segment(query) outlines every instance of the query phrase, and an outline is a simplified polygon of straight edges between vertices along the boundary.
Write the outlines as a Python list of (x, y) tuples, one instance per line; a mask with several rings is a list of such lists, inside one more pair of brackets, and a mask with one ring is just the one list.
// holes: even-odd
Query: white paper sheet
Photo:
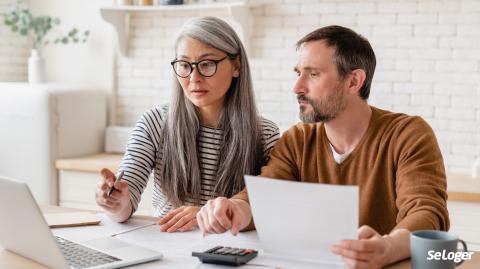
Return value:
[(249, 176), (246, 176), (246, 185), (255, 224), (260, 241), (266, 255), (323, 263), (336, 264), (341, 264), (341, 258), (331, 252), (331, 246), (345, 239), (356, 239), (358, 224), (358, 186), (352, 186), (306, 183)]

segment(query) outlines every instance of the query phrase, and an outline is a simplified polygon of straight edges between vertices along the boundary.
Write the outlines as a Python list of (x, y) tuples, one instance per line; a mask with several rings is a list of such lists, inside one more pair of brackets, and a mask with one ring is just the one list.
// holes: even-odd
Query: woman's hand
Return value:
[(164, 232), (178, 232), (176, 231), (183, 232), (190, 231), (198, 227), (196, 217), (197, 211), (198, 213), (201, 207), (193, 206), (182, 206), (170, 212), (158, 221), (158, 223), (160, 226), (160, 230)]
[[(118, 222), (122, 222), (128, 219), (130, 215), (132, 210), (130, 200), (129, 190), (127, 182), (123, 181), (117, 181), (114, 173), (108, 169), (104, 168), (100, 172), (102, 177), (99, 181), (97, 187), (95, 198), (97, 204), (104, 209), (109, 216), (113, 219)], [(116, 189), (110, 194), (112, 195), (108, 195), (109, 188), (113, 186)]]

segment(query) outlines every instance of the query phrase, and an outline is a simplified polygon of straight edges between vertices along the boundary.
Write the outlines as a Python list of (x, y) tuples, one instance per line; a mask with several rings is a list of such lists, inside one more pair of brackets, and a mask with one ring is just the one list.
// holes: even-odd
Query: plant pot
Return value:
[(31, 54), (28, 60), (28, 82), (34, 84), (41, 83), (45, 82), (45, 62), (42, 56), (38, 50), (32, 48), (31, 53)]

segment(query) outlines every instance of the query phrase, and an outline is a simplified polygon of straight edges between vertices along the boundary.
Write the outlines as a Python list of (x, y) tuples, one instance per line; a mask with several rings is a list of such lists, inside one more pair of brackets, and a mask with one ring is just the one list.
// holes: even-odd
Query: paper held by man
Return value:
[(303, 183), (294, 181), (270, 179), (261, 177), (245, 176), (249, 199), (257, 232), (264, 251), (265, 255), (300, 260), (317, 263), (342, 264), (340, 257), (331, 253), (331, 247), (342, 240), (347, 239), (356, 239), (359, 220), (359, 204), (358, 187), (312, 183)]

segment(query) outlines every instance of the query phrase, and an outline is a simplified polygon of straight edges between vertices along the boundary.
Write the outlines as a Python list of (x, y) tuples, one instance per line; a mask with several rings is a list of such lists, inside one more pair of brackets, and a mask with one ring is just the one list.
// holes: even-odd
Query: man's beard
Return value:
[(299, 115), (302, 122), (306, 123), (327, 122), (332, 120), (336, 118), (339, 114), (345, 110), (346, 106), (346, 101), (342, 90), (339, 86), (324, 100), (314, 100), (309, 98), (302, 94), (297, 96), (297, 101), (306, 101), (311, 106), (313, 111), (306, 113), (306, 107), (300, 105), (300, 113)]

